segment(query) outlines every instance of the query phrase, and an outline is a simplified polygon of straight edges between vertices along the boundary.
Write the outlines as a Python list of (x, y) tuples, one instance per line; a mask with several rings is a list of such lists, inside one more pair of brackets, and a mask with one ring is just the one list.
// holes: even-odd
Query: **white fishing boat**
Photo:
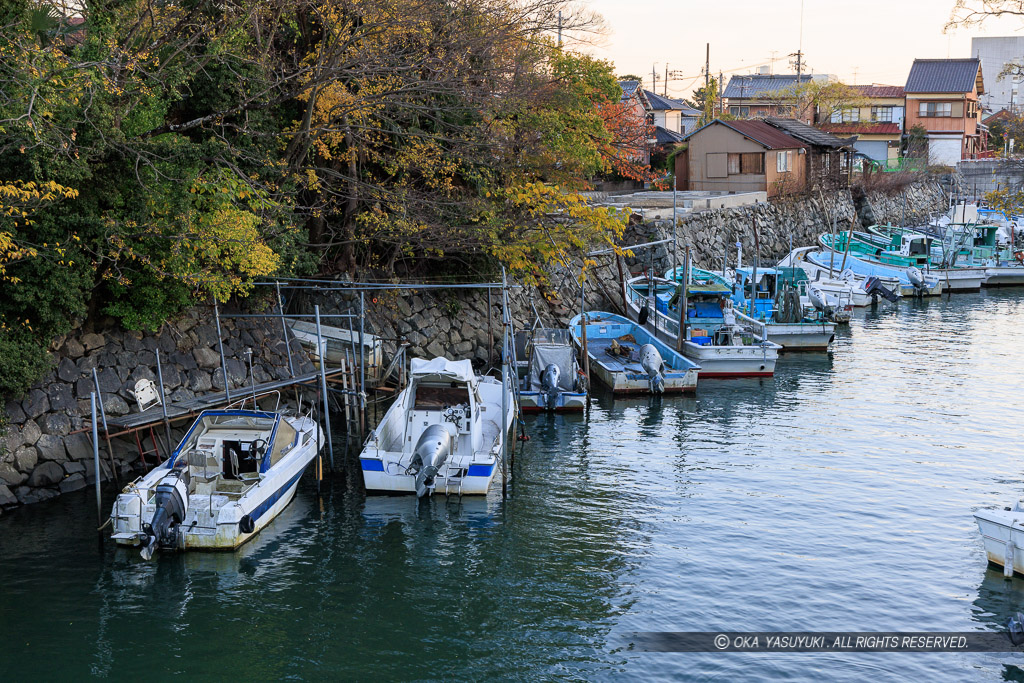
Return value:
[[(360, 332), (356, 331), (320, 324), (320, 344), (318, 349), (317, 327), (315, 322), (301, 321), (290, 321), (290, 328), (294, 337), (315, 361), (325, 357), (329, 365), (336, 367), (347, 357), (349, 362), (359, 363), (360, 359)], [(384, 352), (381, 339), (374, 335), (363, 333), (363, 353), (366, 365), (366, 377), (368, 381), (376, 381), (383, 369)]]
[[(692, 393), (696, 391), (700, 366), (657, 338), (641, 325), (619, 315), (595, 311), (586, 314), (586, 348), (591, 372), (615, 394), (639, 394)], [(575, 343), (582, 348), (584, 344), (582, 316), (577, 314), (569, 323), (569, 330)]]
[(112, 538), (118, 544), (140, 547), (144, 558), (149, 559), (156, 550), (235, 549), (254, 536), (291, 502), (305, 468), (316, 457), (323, 442), (323, 432), (311, 417), (287, 417), (277, 412), (229, 409), (203, 411), (168, 460), (146, 475), (127, 485), (115, 500), (111, 516), (113, 528)]
[(500, 380), (487, 376), (476, 375), (469, 360), (452, 361), (444, 358), (410, 360), (410, 384), (397, 397), (377, 427), (368, 437), (359, 456), (366, 491), (414, 493), (420, 497), (434, 493), (457, 494), (486, 494), (500, 463), (509, 430), (513, 427), (516, 413), (514, 379)]
[(1007, 507), (1000, 510), (983, 509), (975, 512), (974, 517), (981, 534), (987, 558), (990, 562), (1002, 566), (1006, 575), (1010, 575), (1014, 572), (1024, 573), (1024, 499), (1017, 502), (1013, 508)]
[(525, 412), (558, 412), (581, 411), (586, 407), (588, 383), (587, 379), (580, 369), (575, 348), (569, 331), (565, 329), (539, 328), (529, 331), (526, 344), (527, 368), (521, 380), (519, 395), (519, 406)]
[[(682, 354), (700, 366), (699, 374), (701, 378), (766, 377), (773, 376), (781, 346), (769, 340), (764, 324), (733, 309), (731, 299), (732, 289), (717, 280), (703, 280), (695, 277), (686, 286), (686, 309)], [(679, 334), (679, 302), (681, 286), (675, 282), (660, 278), (641, 277), (627, 281), (627, 295), (630, 311), (655, 336), (675, 348)]]
[[(851, 269), (840, 270), (843, 264), (842, 255), (838, 255), (833, 268), (824, 267), (806, 258), (808, 253), (820, 251), (818, 246), (795, 248), (778, 263), (778, 267), (800, 267), (808, 276), (806, 290), (808, 299), (807, 304), (814, 305), (809, 296), (813, 290), (827, 305), (844, 307), (849, 303), (854, 307), (866, 307), (872, 303), (872, 296), (864, 288), (867, 277), (857, 276)], [(878, 278), (881, 285), (894, 292), (900, 294), (899, 280), (895, 278)]]

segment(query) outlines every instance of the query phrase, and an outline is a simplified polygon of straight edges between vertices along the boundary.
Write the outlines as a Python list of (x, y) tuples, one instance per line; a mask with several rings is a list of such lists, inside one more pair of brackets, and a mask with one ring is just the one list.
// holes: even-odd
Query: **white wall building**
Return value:
[(979, 98), (986, 115), (1010, 108), (1012, 103), (1014, 109), (1020, 111), (1024, 106), (1020, 99), (1024, 92), (1024, 87), (1018, 88), (1023, 79), (1007, 76), (998, 78), (1006, 63), (1012, 61), (1024, 62), (1024, 36), (1009, 36), (1005, 37), (972, 37), (971, 56), (980, 58), (986, 93)]

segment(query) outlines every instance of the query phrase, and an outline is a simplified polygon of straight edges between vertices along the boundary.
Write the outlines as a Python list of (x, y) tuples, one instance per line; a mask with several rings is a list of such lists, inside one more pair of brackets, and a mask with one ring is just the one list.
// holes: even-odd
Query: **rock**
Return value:
[(103, 397), (103, 409), (108, 416), (118, 416), (127, 414), (129, 411), (129, 404), (122, 398), (115, 394), (110, 394)]
[(192, 329), (199, 321), (190, 313), (183, 316), (173, 323), (174, 327), (183, 334)]
[(216, 346), (218, 342), (218, 338), (216, 328), (212, 325), (200, 325), (193, 330), (199, 346), (208, 348)]
[(27, 418), (21, 406), (20, 402), (14, 401), (8, 401), (5, 406), (5, 410), (12, 424), (19, 424), (25, 421)]
[(34, 468), (27, 482), (28, 486), (33, 487), (51, 486), (60, 482), (64, 477), (64, 472), (61, 466), (54, 462), (44, 462)]
[(64, 478), (59, 484), (59, 489), (61, 493), (66, 493), (79, 490), (85, 487), (87, 483), (84, 475), (80, 473), (76, 473)]
[(10, 507), (17, 506), (19, 502), (16, 496), (11, 491), (7, 485), (0, 485), (0, 507)]
[(91, 392), (95, 391), (95, 386), (90, 375), (90, 377), (79, 379), (75, 384), (75, 396), (79, 399), (89, 400)]
[(98, 354), (90, 354), (90, 355), (79, 358), (76, 364), (79, 370), (80, 374), (91, 376), (91, 371), (98, 367)]
[(81, 337), (81, 342), (87, 352), (105, 346), (105, 339), (103, 335), (95, 333), (87, 333)]
[(22, 484), (28, 477), (28, 476), (20, 472), (10, 463), (0, 464), (0, 482), (9, 486), (16, 486)]
[(192, 391), (184, 387), (180, 387), (171, 392), (169, 399), (172, 403), (176, 403), (193, 399), (195, 395)]
[(220, 366), (220, 358), (219, 353), (210, 348), (201, 346), (194, 349), (192, 354), (197, 364), (200, 368), (216, 368)]
[(104, 393), (114, 393), (120, 390), (122, 382), (114, 369), (109, 367), (99, 371), (98, 376), (100, 391)]
[(165, 390), (172, 389), (181, 385), (182, 383), (182, 374), (175, 365), (163, 365), (161, 369)]
[(72, 382), (78, 379), (80, 375), (79, 369), (73, 360), (65, 356), (58, 364), (57, 369), (57, 374), (60, 379), (65, 382)]
[(83, 345), (77, 340), (73, 338), (69, 338), (65, 343), (63, 349), (65, 354), (72, 359), (77, 359), (84, 355), (85, 349)]
[(130, 353), (136, 353), (144, 348), (142, 341), (142, 336), (140, 332), (130, 331), (123, 338), (123, 344), (124, 350)]
[(70, 421), (67, 415), (63, 413), (47, 413), (42, 418), (42, 431), (47, 434), (62, 436), (67, 435), (71, 429)]
[(14, 463), (18, 470), (23, 473), (28, 473), (35, 467), (38, 461), (38, 450), (33, 446), (21, 446), (14, 454)]
[(228, 375), (233, 385), (239, 386), (248, 383), (248, 365), (239, 360), (233, 358), (226, 361)]
[(156, 356), (154, 352), (145, 349), (136, 353), (136, 366), (150, 368), (155, 371), (156, 361)]
[(36, 444), (36, 447), (40, 460), (47, 461), (63, 462), (67, 460), (67, 454), (62, 436), (42, 434)]
[(24, 505), (32, 504), (51, 499), (59, 495), (57, 491), (51, 489), (43, 488), (35, 489), (28, 486), (20, 486), (15, 490), (15, 494), (19, 502)]
[(20, 431), (22, 443), (28, 445), (35, 445), (42, 433), (41, 429), (35, 421), (27, 420), (22, 426)]
[(93, 458), (93, 451), (91, 437), (85, 433), (76, 433), (65, 438), (64, 443), (68, 456), (72, 459), (77, 461), (89, 459)]
[(188, 389), (198, 394), (212, 390), (212, 383), (210, 375), (206, 372), (199, 370), (192, 370), (187, 372), (188, 382)]
[(49, 400), (44, 392), (38, 389), (31, 389), (22, 402), (22, 409), (27, 417), (33, 419), (48, 411), (50, 408)]
[(170, 361), (184, 370), (194, 370), (198, 368), (198, 366), (192, 353), (175, 353), (170, 356)]
[(69, 475), (78, 473), (84, 475), (85, 471), (85, 466), (80, 462), (68, 462), (63, 465), (64, 472)]
[(225, 389), (224, 375), (221, 369), (217, 368), (212, 374), (212, 378), (211, 378), (213, 389), (220, 391), (224, 391)]
[(51, 410), (58, 411), (63, 411), (67, 413), (72, 413), (77, 412), (77, 404), (73, 395), (71, 385), (62, 383), (55, 383), (48, 386), (48, 392)]

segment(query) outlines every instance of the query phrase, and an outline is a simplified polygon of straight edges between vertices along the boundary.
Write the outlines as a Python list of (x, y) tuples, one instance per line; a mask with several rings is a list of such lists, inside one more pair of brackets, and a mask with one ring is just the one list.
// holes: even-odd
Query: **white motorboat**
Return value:
[[(807, 290), (808, 296), (812, 289), (817, 291), (819, 297), (830, 305), (844, 305), (847, 300), (855, 307), (869, 306), (872, 302), (872, 296), (863, 288), (868, 277), (858, 276), (848, 268), (840, 270), (844, 264), (842, 254), (830, 254), (835, 263), (833, 268), (822, 266), (807, 258), (808, 253), (821, 251), (818, 246), (795, 248), (778, 263), (778, 267), (801, 267), (808, 276)], [(902, 297), (898, 278), (878, 277), (880, 284), (890, 291)], [(822, 261), (828, 262), (828, 255)], [(808, 304), (814, 304), (808, 297)]]
[(985, 509), (976, 511), (974, 516), (980, 532), (988, 560), (993, 563), (1002, 566), (1006, 575), (1010, 575), (1014, 572), (1024, 573), (1024, 500), (1020, 500), (1013, 508), (1007, 507), (1000, 510)]
[(567, 329), (537, 328), (529, 332), (526, 346), (527, 364), (525, 376), (521, 380), (519, 395), (519, 405), (524, 412), (539, 412), (544, 411), (557, 412), (580, 411), (585, 408), (588, 394), (587, 379), (580, 369), (571, 334)]
[(397, 397), (377, 427), (368, 437), (359, 456), (366, 491), (415, 493), (420, 497), (434, 493), (467, 494), (486, 494), (499, 466), (509, 430), (513, 427), (516, 413), (515, 378), (498, 380), (492, 377), (476, 375), (469, 360), (453, 361), (438, 357), (431, 360), (412, 359), (410, 365), (410, 383)]
[(169, 459), (146, 475), (127, 485), (115, 500), (111, 516), (113, 527), (112, 539), (118, 544), (140, 547), (144, 558), (149, 559), (156, 550), (234, 549), (246, 542), (278, 515), (292, 500), (304, 470), (317, 455), (324, 440), (322, 430), (311, 417), (287, 417), (277, 412), (226, 409), (202, 412)]

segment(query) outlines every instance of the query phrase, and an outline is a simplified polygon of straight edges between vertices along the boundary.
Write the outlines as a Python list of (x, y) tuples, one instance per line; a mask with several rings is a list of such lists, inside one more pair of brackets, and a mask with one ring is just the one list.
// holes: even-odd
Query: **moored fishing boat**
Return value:
[(944, 287), (943, 282), (936, 276), (926, 273), (915, 266), (906, 266), (888, 265), (877, 261), (861, 258), (859, 253), (869, 248), (862, 246), (858, 248), (856, 240), (852, 241), (848, 251), (841, 232), (837, 241), (838, 249), (832, 250), (831, 235), (822, 234), (819, 239), (825, 250), (807, 253), (805, 259), (818, 266), (828, 268), (830, 263), (843, 261), (846, 269), (865, 279), (871, 277), (895, 279), (899, 281), (899, 293), (903, 296), (940, 296)]
[(988, 561), (1003, 567), (1005, 575), (1010, 575), (1014, 572), (1024, 573), (1024, 525), (1024, 500), (1017, 502), (1013, 508), (1007, 507), (1000, 510), (983, 509), (975, 512), (974, 516), (980, 532)]
[(920, 268), (942, 280), (946, 292), (978, 292), (986, 278), (985, 267), (975, 267), (964, 259), (959, 259), (963, 254), (959, 245), (927, 235), (916, 229), (904, 228), (888, 225), (874, 225), (869, 227), (867, 233), (853, 233), (866, 244), (876, 248), (876, 254), (895, 254), (897, 259), (903, 258), (906, 265)]
[(452, 361), (441, 357), (430, 360), (414, 358), (410, 364), (410, 383), (396, 398), (378, 425), (368, 437), (359, 456), (366, 491), (412, 493), (420, 497), (434, 493), (459, 494), (486, 494), (498, 468), (509, 430), (513, 427), (516, 410), (514, 378), (499, 379), (476, 375), (469, 360)]
[(642, 326), (622, 316), (604, 312), (589, 312), (585, 316), (587, 322), (585, 342), (581, 315), (576, 316), (569, 322), (569, 330), (574, 342), (582, 349), (585, 343), (591, 372), (615, 393), (624, 394), (651, 393), (693, 393), (697, 388), (699, 366), (653, 335)]
[[(807, 292), (815, 291), (819, 298), (834, 305), (845, 305), (848, 300), (854, 307), (865, 307), (872, 303), (873, 297), (865, 288), (869, 276), (861, 276), (846, 268), (842, 254), (838, 255), (831, 251), (822, 252), (820, 247), (811, 246), (793, 249), (786, 257), (779, 261), (779, 267), (800, 267), (808, 275)], [(881, 286), (900, 295), (901, 288), (898, 278), (878, 278)], [(815, 259), (807, 258), (811, 253), (815, 255)]]
[[(686, 311), (681, 348), (683, 355), (700, 365), (700, 378), (715, 378), (773, 376), (781, 346), (768, 340), (764, 324), (733, 309), (731, 299), (732, 289), (716, 278), (703, 278), (692, 273), (685, 289)], [(673, 348), (677, 346), (680, 328), (679, 304), (683, 294), (683, 285), (666, 279), (639, 277), (627, 282), (627, 297), (631, 314), (645, 321), (645, 327)]]
[(586, 406), (588, 384), (587, 379), (580, 369), (571, 335), (567, 329), (538, 328), (530, 331), (525, 337), (526, 371), (520, 382), (519, 401), (521, 409), (525, 412), (537, 412), (546, 411), (557, 412), (580, 411)]
[(324, 439), (322, 431), (311, 417), (286, 417), (280, 413), (251, 410), (211, 410), (202, 412), (169, 459), (143, 477), (127, 485), (116, 499), (112, 510), (113, 540), (118, 544), (140, 547), (144, 558), (149, 559), (156, 550), (231, 549), (238, 547), (256, 534), (290, 503), (306, 466), (315, 458)]
[(291, 321), (290, 326), (291, 331), (297, 341), (310, 355), (312, 359), (318, 361), (324, 357), (329, 365), (338, 366), (343, 361), (359, 363), (361, 352), (366, 364), (365, 372), (367, 380), (373, 382), (378, 381), (383, 370), (383, 344), (379, 337), (369, 334), (362, 334), (362, 351), (360, 351), (360, 335), (358, 330), (352, 331), (342, 328), (321, 324), (319, 339), (317, 335), (317, 326), (315, 322), (303, 321)]

